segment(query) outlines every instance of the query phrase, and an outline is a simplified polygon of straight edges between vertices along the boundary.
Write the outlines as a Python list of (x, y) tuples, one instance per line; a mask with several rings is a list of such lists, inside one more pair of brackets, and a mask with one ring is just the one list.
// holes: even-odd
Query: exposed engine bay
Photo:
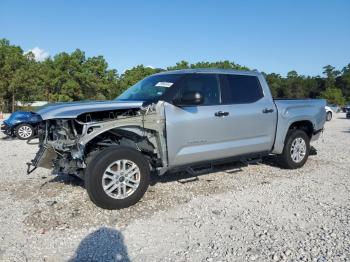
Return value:
[(39, 150), (33, 160), (28, 165), (28, 173), (32, 172), (38, 167), (53, 168), (53, 173), (63, 173), (75, 175), (83, 178), (85, 169), (94, 154), (109, 146), (117, 145), (131, 147), (140, 151), (147, 157), (153, 170), (159, 170), (167, 166), (167, 153), (165, 138), (165, 131), (164, 102), (161, 101), (156, 104), (152, 104), (142, 108), (122, 109), (84, 113), (73, 119), (49, 119), (42, 121), (38, 129), (39, 145)]

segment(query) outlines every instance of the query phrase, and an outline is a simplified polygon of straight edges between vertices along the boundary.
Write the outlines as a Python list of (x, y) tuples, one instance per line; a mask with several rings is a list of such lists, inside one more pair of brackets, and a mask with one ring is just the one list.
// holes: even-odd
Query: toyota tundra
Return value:
[(273, 99), (264, 75), (255, 71), (240, 71), (216, 69), (191, 69), (189, 70), (167, 71), (149, 76), (132, 86), (113, 101), (67, 103), (49, 106), (37, 112), (43, 120), (38, 128), (39, 149), (35, 157), (28, 165), (28, 174), (38, 167), (52, 168), (54, 173), (64, 173), (78, 176), (84, 180), (89, 197), (97, 206), (108, 209), (124, 208), (134, 204), (140, 200), (149, 186), (150, 173), (161, 175), (183, 169), (190, 170), (200, 165), (214, 163), (218, 161), (233, 161), (263, 157), (269, 155), (276, 155), (277, 161), (283, 168), (293, 169), (302, 167), (307, 160), (310, 152), (310, 143), (319, 137), (326, 121), (325, 100), (320, 99), (286, 100)]

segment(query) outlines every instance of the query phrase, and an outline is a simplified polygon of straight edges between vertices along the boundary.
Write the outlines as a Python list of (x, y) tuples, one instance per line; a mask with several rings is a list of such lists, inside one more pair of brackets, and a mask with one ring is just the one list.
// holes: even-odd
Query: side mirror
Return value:
[(192, 92), (187, 92), (183, 94), (181, 98), (174, 101), (174, 105), (179, 106), (191, 106), (198, 105), (202, 104), (204, 99), (202, 94), (200, 92), (194, 91), (190, 91)]

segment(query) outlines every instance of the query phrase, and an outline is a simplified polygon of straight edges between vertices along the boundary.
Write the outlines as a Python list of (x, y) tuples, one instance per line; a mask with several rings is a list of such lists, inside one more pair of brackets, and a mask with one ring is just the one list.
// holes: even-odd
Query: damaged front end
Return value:
[(84, 174), (84, 170), (95, 153), (109, 146), (118, 145), (132, 147), (140, 151), (150, 160), (151, 166), (155, 169), (160, 169), (167, 166), (165, 135), (164, 102), (159, 102), (143, 108), (126, 108), (83, 113), (73, 118), (54, 118), (44, 120), (38, 128), (39, 144), (39, 150), (34, 158), (28, 165), (27, 174), (31, 173), (38, 167), (53, 169), (53, 174), (64, 173), (74, 175), (83, 178)]

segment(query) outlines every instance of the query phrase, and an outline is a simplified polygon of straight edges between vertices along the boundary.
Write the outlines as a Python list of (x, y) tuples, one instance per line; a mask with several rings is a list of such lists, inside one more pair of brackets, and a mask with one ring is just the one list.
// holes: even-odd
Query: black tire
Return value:
[[(93, 203), (102, 208), (111, 210), (125, 208), (135, 204), (141, 199), (147, 190), (150, 180), (150, 169), (148, 160), (138, 151), (131, 148), (116, 146), (111, 146), (99, 152), (91, 160), (86, 167), (84, 180), (86, 189), (90, 198)], [(140, 171), (140, 180), (137, 188), (131, 195), (121, 199), (116, 199), (108, 195), (103, 188), (102, 180), (105, 170), (114, 162), (121, 159), (130, 160), (136, 164)]]
[[(294, 169), (302, 167), (306, 162), (308, 158), (310, 151), (310, 140), (308, 136), (303, 130), (298, 129), (294, 129), (288, 131), (283, 151), (281, 155), (279, 155), (279, 163), (283, 168), (290, 169)], [(291, 150), (292, 144), (296, 138), (300, 138), (304, 140), (306, 147), (305, 154), (301, 161), (297, 162), (293, 160)]]
[[(20, 124), (15, 128), (15, 132), (14, 133), (17, 138), (21, 140), (28, 140), (34, 137), (35, 133), (34, 127), (29, 124)], [(27, 133), (23, 132), (26, 131)], [(24, 135), (27, 134), (29, 135)]]
[(332, 112), (327, 112), (326, 119), (327, 121), (331, 121), (332, 117)]

